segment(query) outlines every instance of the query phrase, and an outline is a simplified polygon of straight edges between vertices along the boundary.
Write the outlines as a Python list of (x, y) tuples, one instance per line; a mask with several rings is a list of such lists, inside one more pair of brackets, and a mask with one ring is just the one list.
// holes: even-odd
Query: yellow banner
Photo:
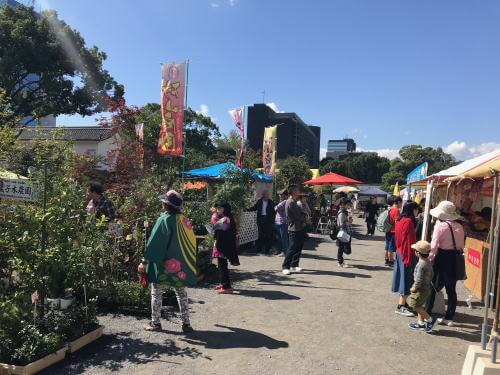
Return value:
[(264, 174), (270, 176), (274, 176), (275, 174), (276, 154), (277, 126), (273, 126), (271, 127), (267, 127), (264, 129), (263, 152), (263, 164)]

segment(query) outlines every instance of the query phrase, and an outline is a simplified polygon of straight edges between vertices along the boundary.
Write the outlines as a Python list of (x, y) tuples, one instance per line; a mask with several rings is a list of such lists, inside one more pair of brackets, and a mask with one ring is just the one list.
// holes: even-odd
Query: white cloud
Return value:
[(484, 154), (495, 151), (500, 150), (500, 143), (489, 142), (475, 145), (469, 145), (463, 141), (454, 141), (447, 146), (443, 148), (445, 152), (452, 154), (458, 160), (466, 160), (472, 158), (477, 157)]
[(283, 113), (284, 111), (279, 110), (278, 106), (273, 102), (269, 102), (271, 103), (266, 103), (267, 106), (272, 109), (277, 113)]
[(229, 0), (229, 3), (231, 7), (234, 7), (236, 4), (237, 0)]
[(373, 152), (377, 153), (380, 157), (386, 157), (390, 159), (394, 159), (399, 156), (399, 149), (392, 149), (388, 148), (378, 149), (366, 149), (359, 147), (358, 146), (357, 151), (362, 152)]
[(204, 104), (201, 104), (200, 107), (200, 109), (196, 111), (197, 113), (207, 117), (210, 116), (209, 113), (209, 109), (208, 105)]
[(218, 8), (219, 6), (219, 4), (214, 2), (213, 2), (209, 5), (213, 8)]
[(320, 160), (326, 157), (327, 149), (328, 148), (320, 148)]

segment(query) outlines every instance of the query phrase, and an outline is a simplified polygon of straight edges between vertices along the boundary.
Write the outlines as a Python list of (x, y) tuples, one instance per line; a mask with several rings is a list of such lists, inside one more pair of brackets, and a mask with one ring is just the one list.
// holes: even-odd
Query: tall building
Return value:
[[(50, 115), (40, 118), (33, 122), (33, 117), (31, 116), (24, 117), (21, 121), (24, 125), (28, 124), (28, 126), (35, 126), (52, 127), (56, 126), (56, 117), (52, 115)], [(17, 7), (25, 4), (23, 4), (15, 0), (0, 0), (0, 7), (5, 6)], [(34, 74), (29, 74), (26, 78), (21, 84), (28, 84), (31, 82), (38, 81), (38, 75)], [(33, 88), (37, 89), (38, 85)]]
[(356, 144), (354, 140), (349, 138), (338, 140), (329, 140), (328, 142), (326, 158), (331, 158), (338, 159), (340, 156), (356, 152)]
[(311, 167), (319, 167), (319, 161), (321, 130), (320, 126), (314, 126), (308, 125), (295, 113), (277, 113), (265, 104), (255, 104), (252, 106), (248, 107), (247, 130), (247, 136), (250, 147), (255, 150), (261, 150), (263, 143), (263, 136), (265, 127), (277, 125), (277, 135), (276, 156), (277, 160), (284, 159), (290, 156), (306, 156), (308, 162)]

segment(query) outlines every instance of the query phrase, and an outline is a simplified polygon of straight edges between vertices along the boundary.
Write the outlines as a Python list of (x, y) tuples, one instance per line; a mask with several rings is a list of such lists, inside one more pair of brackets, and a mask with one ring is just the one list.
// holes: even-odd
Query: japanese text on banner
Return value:
[(268, 127), (264, 129), (263, 152), (263, 164), (264, 174), (270, 176), (274, 176), (275, 172), (276, 156), (276, 140), (277, 126), (271, 126), (273, 127)]

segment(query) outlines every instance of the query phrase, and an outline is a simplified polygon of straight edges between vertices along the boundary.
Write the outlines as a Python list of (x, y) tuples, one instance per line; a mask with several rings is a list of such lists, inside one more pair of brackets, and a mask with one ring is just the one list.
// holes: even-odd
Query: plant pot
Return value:
[(67, 299), (63, 298), (61, 298), (60, 301), (60, 308), (61, 310), (65, 310), (74, 302), (74, 298)]
[(28, 375), (35, 374), (48, 367), (54, 364), (63, 360), (68, 350), (68, 346), (64, 346), (64, 347), (55, 352), (25, 366), (19, 366), (0, 363), (0, 374), (3, 371), (9, 374), (24, 375)]
[(85, 346), (101, 337), (103, 333), (104, 326), (99, 326), (98, 328), (93, 331), (88, 333), (81, 337), (73, 341), (68, 343), (68, 351), (69, 353), (73, 353)]
[(54, 309), (58, 309), (60, 307), (60, 303), (61, 299), (59, 298), (47, 298), (47, 302), (50, 307)]

